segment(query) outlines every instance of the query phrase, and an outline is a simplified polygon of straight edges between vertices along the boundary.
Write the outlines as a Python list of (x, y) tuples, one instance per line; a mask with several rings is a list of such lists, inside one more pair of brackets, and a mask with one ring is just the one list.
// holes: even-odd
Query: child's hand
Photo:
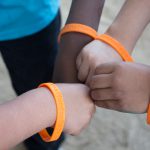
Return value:
[(94, 73), (97, 66), (99, 66), (101, 64), (112, 61), (116, 61), (118, 62), (122, 61), (122, 59), (116, 51), (108, 45), (100, 41), (96, 40), (94, 40), (89, 44), (83, 48), (83, 49), (79, 55), (76, 62), (78, 71), (78, 79), (83, 82), (88, 82)]
[(95, 106), (92, 100), (90, 99), (89, 94), (89, 88), (84, 85), (80, 84), (57, 84), (59, 88), (62, 92), (64, 99), (66, 110), (66, 119), (64, 131), (69, 134), (74, 135), (76, 135), (80, 133), (83, 129), (87, 127), (88, 123), (89, 124), (92, 117), (95, 112)]
[(93, 76), (90, 82), (91, 94), (92, 98), (95, 100), (95, 104), (100, 107), (111, 109), (124, 112), (141, 113), (146, 113), (150, 98), (150, 68), (149, 66), (133, 63), (127, 63), (123, 62), (119, 64), (115, 63), (108, 63), (101, 65), (96, 69), (95, 76)]

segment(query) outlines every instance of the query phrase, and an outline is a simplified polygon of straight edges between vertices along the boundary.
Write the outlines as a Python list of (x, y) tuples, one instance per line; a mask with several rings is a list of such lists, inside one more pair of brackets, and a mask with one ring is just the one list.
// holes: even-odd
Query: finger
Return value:
[(96, 68), (95, 73), (95, 75), (104, 74), (108, 74), (113, 72), (117, 64), (116, 62), (111, 62), (103, 64), (102, 64)]
[(85, 82), (88, 76), (89, 72), (89, 65), (87, 61), (86, 63), (85, 59), (81, 64), (78, 72), (78, 78), (81, 82)]
[(92, 77), (89, 83), (89, 85), (91, 89), (106, 88), (110, 88), (112, 84), (112, 77), (113, 79), (112, 74), (99, 74), (101, 75), (96, 75)]
[(95, 105), (99, 107), (107, 109), (114, 110), (122, 112), (122, 111), (119, 100), (108, 100), (106, 101), (94, 101)]
[(82, 53), (81, 53), (77, 56), (76, 63), (77, 70), (79, 70), (80, 66), (82, 62)]
[(98, 100), (96, 101), (105, 100), (113, 100), (111, 99), (116, 100), (117, 100), (117, 96), (116, 98), (114, 91), (110, 88), (105, 88), (107, 89), (100, 89), (92, 90), (91, 92), (91, 96), (93, 100)]
[(91, 70), (89, 67), (89, 71), (90, 70), (86, 81), (86, 85), (89, 86), (90, 82), (91, 79), (94, 74), (95, 70), (95, 68), (91, 68)]

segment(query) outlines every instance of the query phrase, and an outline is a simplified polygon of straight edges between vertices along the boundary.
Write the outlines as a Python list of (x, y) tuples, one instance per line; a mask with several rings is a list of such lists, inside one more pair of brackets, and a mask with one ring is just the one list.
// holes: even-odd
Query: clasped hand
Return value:
[(136, 113), (146, 113), (150, 97), (150, 67), (145, 65), (134, 63), (129, 63), (123, 62), (121, 58), (114, 49), (104, 43), (100, 41), (95, 40), (83, 48), (77, 59), (78, 79), (82, 82), (87, 84), (90, 88), (90, 95), (94, 102), (97, 106), (105, 108), (119, 111), (123, 112)]

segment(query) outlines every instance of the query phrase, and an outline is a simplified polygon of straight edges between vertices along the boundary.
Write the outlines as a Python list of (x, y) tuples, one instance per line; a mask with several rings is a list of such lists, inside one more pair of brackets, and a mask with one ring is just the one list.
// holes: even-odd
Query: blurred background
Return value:
[[(106, 110), (98, 108), (95, 116), (93, 119), (91, 124), (80, 136), (76, 137), (67, 136), (67, 140), (63, 145), (64, 150), (143, 150), (150, 150), (150, 128), (146, 123), (145, 119), (147, 115), (141, 115), (125, 114)], [(136, 62), (138, 62), (150, 65), (150, 28), (148, 27), (143, 34), (136, 46), (133, 56)], [(99, 30), (99, 32), (103, 33), (111, 23), (120, 9), (124, 1), (125, 0), (106, 0), (105, 7), (102, 15), (101, 24)], [(8, 73), (3, 62), (2, 58), (0, 56), (0, 101), (1, 103), (7, 100), (9, 100), (15, 97), (15, 93), (12, 89)], [(71, 0), (62, 0), (62, 5), (61, 9), (62, 13), (62, 25), (64, 24), (68, 14), (71, 2)], [(22, 144), (13, 149), (15, 150), (25, 150)], [(137, 18), (138, 20), (138, 15)]]

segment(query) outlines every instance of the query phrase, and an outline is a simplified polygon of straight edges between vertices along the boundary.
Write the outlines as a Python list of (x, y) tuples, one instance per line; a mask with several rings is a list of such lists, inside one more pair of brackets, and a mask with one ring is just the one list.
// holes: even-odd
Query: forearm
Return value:
[[(57, 59), (54, 74), (54, 81), (61, 82), (78, 82), (77, 78), (76, 63), (76, 58), (79, 53), (84, 46), (92, 40), (90, 37), (77, 33), (70, 33), (63, 36), (60, 43), (60, 50)], [(104, 0), (93, 0), (95, 1), (87, 0), (73, 0), (67, 23), (79, 23), (87, 25), (97, 30), (99, 23), (100, 18), (104, 2)]]
[(106, 32), (108, 34), (115, 38), (124, 45), (127, 50), (131, 53), (137, 41), (141, 35), (143, 31), (149, 22), (150, 20), (150, 1), (148, 0), (126, 0), (126, 1), (121, 10), (120, 11), (120, 12), (112, 24), (108, 29)]
[(33, 90), (24, 94), (20, 96), (14, 100), (4, 104), (0, 105), (0, 134), (1, 140), (0, 149), (8, 149), (16, 145), (25, 139), (29, 137), (43, 129), (47, 127), (49, 127), (53, 125), (55, 121), (56, 112), (55, 111), (55, 106), (53, 98), (49, 91), (45, 88), (38, 88), (40, 89)]

